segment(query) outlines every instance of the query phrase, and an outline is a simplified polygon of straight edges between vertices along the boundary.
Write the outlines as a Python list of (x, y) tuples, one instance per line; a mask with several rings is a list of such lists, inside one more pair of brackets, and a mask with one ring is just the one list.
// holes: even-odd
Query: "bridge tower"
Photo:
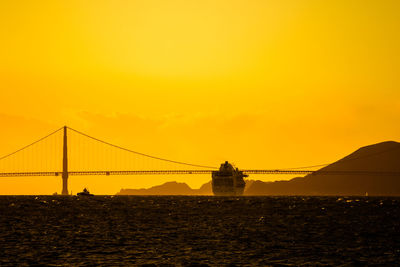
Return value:
[(65, 125), (63, 131), (64, 131), (63, 142), (63, 167), (62, 178), (63, 182), (62, 195), (68, 195), (68, 162), (67, 143), (67, 128)]

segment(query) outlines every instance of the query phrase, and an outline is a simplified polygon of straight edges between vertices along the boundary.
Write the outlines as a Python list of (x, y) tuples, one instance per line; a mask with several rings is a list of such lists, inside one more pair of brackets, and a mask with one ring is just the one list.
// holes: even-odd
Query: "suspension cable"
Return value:
[(150, 158), (155, 159), (162, 161), (188, 166), (205, 168), (212, 169), (217, 169), (216, 167), (200, 165), (183, 162), (172, 160), (167, 159), (154, 156), (135, 151), (116, 145), (107, 142), (91, 136), (79, 131), (69, 127), (66, 127), (69, 129), (77, 133), (94, 140), (121, 150), (125, 151), (139, 155)]
[(309, 166), (298, 167), (290, 168), (283, 168), (279, 170), (292, 170), (305, 169), (309, 168), (324, 167), (329, 165), (333, 163), (326, 163), (328, 164), (324, 164)]
[[(302, 169), (320, 167), (324, 167), (330, 165), (334, 163), (339, 163), (351, 161), (355, 160), (360, 159), (371, 157), (376, 155), (385, 153), (389, 151), (400, 149), (400, 146), (396, 146), (385, 150), (372, 153), (365, 155), (352, 158), (344, 158), (334, 162), (330, 163), (317, 165), (301, 167), (289, 168), (283, 168), (280, 170), (291, 170)], [(348, 157), (347, 155), (346, 157)]]
[[(217, 169), (216, 167), (200, 165), (183, 162), (172, 160), (167, 159), (154, 156), (131, 150), (117, 145), (112, 144), (107, 142), (91, 136), (79, 131), (69, 127), (67, 128), (77, 133), (94, 140), (118, 149), (132, 153), (146, 157), (162, 161), (183, 165), (204, 168), (213, 169)], [(32, 143), (4, 156), (0, 157), (0, 161), (15, 154), (51, 136), (64, 128), (62, 127), (41, 138)], [(339, 162), (343, 162), (352, 161), (357, 159), (370, 157), (379, 154), (387, 152), (393, 150), (400, 149), (400, 145), (399, 147), (392, 148), (362, 156), (357, 157), (353, 158), (342, 159), (335, 162), (334, 163)], [(283, 168), (279, 170), (291, 170), (311, 168), (322, 167), (328, 166), (333, 163), (326, 163), (328, 164), (322, 164), (310, 166), (297, 167), (291, 168)]]
[(62, 127), (49, 134), (39, 139), (34, 142), (19, 149), (11, 153), (4, 156), (0, 157), (0, 160), (2, 160), (21, 151), (47, 138), (56, 133), (65, 127)]

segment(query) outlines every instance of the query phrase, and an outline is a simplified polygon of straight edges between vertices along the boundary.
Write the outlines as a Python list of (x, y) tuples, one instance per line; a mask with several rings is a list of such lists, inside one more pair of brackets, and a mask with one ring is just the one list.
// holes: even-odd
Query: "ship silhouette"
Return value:
[(215, 196), (238, 196), (243, 195), (244, 190), (245, 186), (245, 182), (242, 178), (248, 176), (237, 168), (233, 168), (235, 167), (226, 160), (225, 163), (221, 164), (220, 169), (212, 172), (212, 190)]

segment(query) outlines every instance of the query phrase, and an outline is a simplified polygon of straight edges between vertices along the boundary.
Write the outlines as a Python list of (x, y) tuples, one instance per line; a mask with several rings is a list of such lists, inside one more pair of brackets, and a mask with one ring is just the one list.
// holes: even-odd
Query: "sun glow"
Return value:
[[(217, 165), (226, 160), (234, 161), (239, 168), (273, 168), (292, 167), (331, 162), (361, 146), (386, 140), (399, 140), (400, 91), (399, 87), (400, 1), (261, 1), (25, 1), (5, 1), (0, 2), (0, 97), (2, 101), (0, 109), (0, 155), (4, 155), (65, 124), (136, 150), (173, 159), (209, 165)], [(110, 180), (106, 177), (74, 179), (70, 185), (75, 193), (85, 184), (95, 193), (112, 194), (123, 188), (135, 188), (159, 184), (163, 181), (176, 180), (197, 187), (211, 178), (204, 176), (187, 177), (150, 177), (143, 179), (120, 177)], [(37, 178), (40, 183), (8, 179), (0, 181), (0, 194), (48, 194), (60, 189), (62, 182), (53, 178)], [(281, 179), (277, 177), (252, 177), (265, 180)]]

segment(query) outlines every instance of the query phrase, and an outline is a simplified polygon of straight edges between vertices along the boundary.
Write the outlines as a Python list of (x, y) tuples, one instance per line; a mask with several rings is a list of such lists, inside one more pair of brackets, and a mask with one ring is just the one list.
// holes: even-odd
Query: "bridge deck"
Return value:
[[(323, 171), (301, 170), (242, 170), (244, 174), (250, 174), (257, 175), (268, 174), (295, 175), (305, 175), (309, 174), (328, 175), (347, 175), (390, 176), (400, 176), (400, 172), (376, 172), (366, 171)], [(97, 175), (178, 175), (201, 174), (211, 174), (213, 170), (137, 170), (133, 171), (72, 171), (68, 172), (69, 175), (74, 176)], [(63, 171), (56, 171), (54, 172), (8, 172), (0, 173), (0, 177), (17, 177), (40, 176), (61, 176)]]

